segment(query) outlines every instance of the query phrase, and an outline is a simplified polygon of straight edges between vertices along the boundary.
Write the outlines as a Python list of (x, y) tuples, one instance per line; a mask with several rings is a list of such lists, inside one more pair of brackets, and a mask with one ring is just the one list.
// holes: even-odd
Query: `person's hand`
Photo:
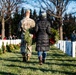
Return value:
[(34, 35), (30, 34), (29, 33), (30, 37), (34, 37), (32, 36)]

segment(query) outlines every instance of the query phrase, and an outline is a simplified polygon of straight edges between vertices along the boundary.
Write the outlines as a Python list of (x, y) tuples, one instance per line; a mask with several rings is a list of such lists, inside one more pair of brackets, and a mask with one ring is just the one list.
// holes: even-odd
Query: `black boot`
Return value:
[(45, 63), (45, 59), (42, 59), (42, 62)]
[(23, 62), (26, 62), (26, 58), (24, 56), (23, 58)]
[(27, 62), (26, 61), (25, 53), (22, 53), (23, 62)]

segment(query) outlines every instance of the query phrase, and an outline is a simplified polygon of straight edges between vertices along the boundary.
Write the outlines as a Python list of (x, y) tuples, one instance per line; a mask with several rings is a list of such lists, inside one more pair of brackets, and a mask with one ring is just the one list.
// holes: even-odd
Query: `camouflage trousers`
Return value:
[(28, 45), (25, 40), (24, 37), (23, 33), (22, 35), (21, 42), (21, 55), (23, 53), (27, 54), (25, 53), (32, 53), (32, 45)]

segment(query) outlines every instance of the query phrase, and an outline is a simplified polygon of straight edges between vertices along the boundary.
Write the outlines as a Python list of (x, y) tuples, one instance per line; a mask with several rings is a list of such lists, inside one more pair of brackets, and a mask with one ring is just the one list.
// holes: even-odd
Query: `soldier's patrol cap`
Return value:
[(30, 10), (28, 9), (25, 11), (28, 13), (30, 13)]

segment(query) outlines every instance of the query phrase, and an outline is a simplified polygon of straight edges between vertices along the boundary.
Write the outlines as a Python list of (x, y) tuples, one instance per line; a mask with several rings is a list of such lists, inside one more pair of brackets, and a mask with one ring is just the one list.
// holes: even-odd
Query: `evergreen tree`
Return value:
[(75, 23), (76, 16), (75, 18), (75, 15), (73, 19), (74, 23)]
[(53, 17), (54, 16), (50, 16), (47, 12), (47, 19), (50, 23), (51, 25), (51, 27), (55, 28), (55, 25), (53, 25), (53, 20), (54, 22)]
[(30, 18), (33, 18), (32, 11), (30, 8)]
[(33, 12), (33, 18), (36, 23), (37, 20), (37, 14), (35, 9)]
[(19, 23), (21, 19), (21, 15), (18, 13), (18, 9), (16, 9), (16, 11), (13, 17), (12, 22), (12, 27), (11, 25), (12, 31), (11, 29), (12, 33), (12, 34), (17, 35), (17, 31)]
[(40, 8), (39, 15), (39, 20), (41, 20), (42, 15), (41, 14), (41, 10)]
[[(1, 18), (0, 21), (0, 35), (1, 33), (1, 28), (2, 30), (1, 22)], [(1, 15), (1, 10), (0, 12), (0, 17)]]
[(63, 34), (64, 32), (63, 36), (65, 39), (66, 35), (70, 40), (72, 32), (75, 30), (76, 30), (76, 26), (74, 17), (70, 14), (69, 13), (69, 17), (67, 14), (65, 14), (63, 22)]
[(25, 12), (23, 7), (21, 10), (21, 19), (23, 19)]
[(52, 28), (56, 29), (57, 31), (59, 28), (59, 20), (57, 18), (53, 17), (52, 22)]

